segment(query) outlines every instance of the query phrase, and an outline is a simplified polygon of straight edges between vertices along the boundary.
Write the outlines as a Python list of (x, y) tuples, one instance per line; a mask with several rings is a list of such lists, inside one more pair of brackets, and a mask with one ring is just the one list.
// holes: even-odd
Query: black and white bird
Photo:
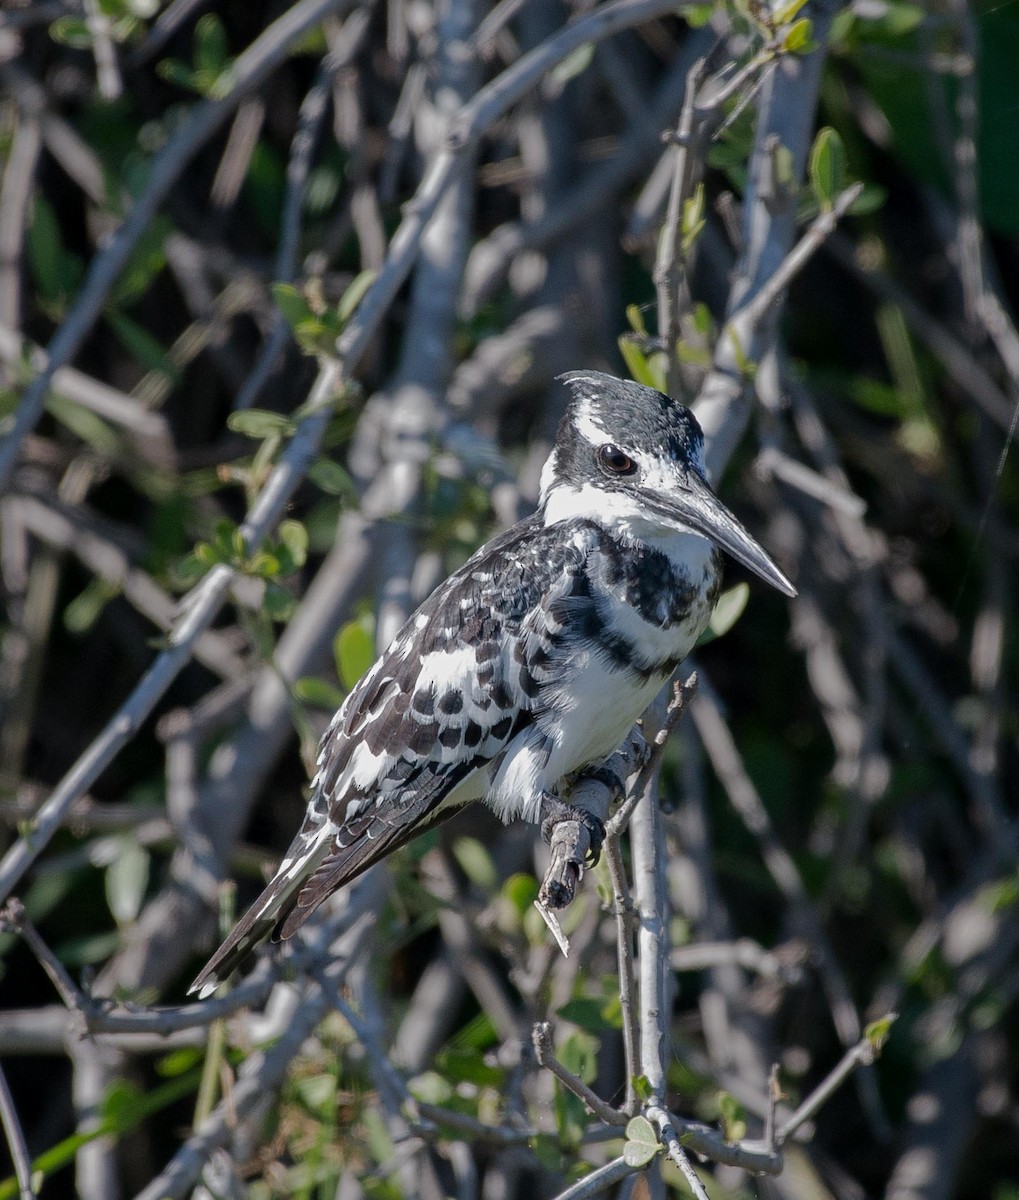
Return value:
[(464, 803), (483, 799), (499, 817), (549, 823), (569, 815), (586, 821), (600, 845), (600, 821), (571, 809), (558, 795), (565, 783), (607, 760), (706, 627), (722, 583), (720, 547), (787, 596), (796, 591), (770, 557), (712, 492), (705, 479), (702, 432), (692, 412), (656, 390), (586, 370), (561, 377), (572, 395), (542, 474), (538, 511), (484, 545), (425, 601), (345, 700), (322, 739), (307, 815), (273, 878), (190, 988), (208, 996), (266, 935), (287, 940), (330, 894)]

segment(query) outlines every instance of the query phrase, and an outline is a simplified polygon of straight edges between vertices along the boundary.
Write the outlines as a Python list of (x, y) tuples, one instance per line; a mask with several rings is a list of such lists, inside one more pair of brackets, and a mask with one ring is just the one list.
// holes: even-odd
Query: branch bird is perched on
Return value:
[(596, 849), (603, 833), (598, 817), (573, 809), (558, 797), (564, 782), (605, 762), (705, 629), (720, 589), (722, 548), (784, 594), (796, 592), (771, 558), (714, 495), (705, 480), (702, 432), (690, 410), (649, 388), (592, 371), (562, 376), (572, 396), (541, 478), (539, 510), (481, 548), (419, 608), (336, 713), (322, 741), (306, 818), (274, 877), (190, 988), (205, 997), (268, 935), (289, 938), (331, 893), (464, 803), (482, 799), (503, 819), (541, 820), (546, 837), (556, 821), (572, 817), (588, 824)]

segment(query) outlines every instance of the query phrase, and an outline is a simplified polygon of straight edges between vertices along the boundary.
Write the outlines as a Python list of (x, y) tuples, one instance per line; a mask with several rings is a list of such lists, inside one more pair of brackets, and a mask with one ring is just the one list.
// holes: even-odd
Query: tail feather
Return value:
[(246, 912), (188, 989), (188, 995), (198, 993), (199, 999), (205, 999), (244, 962), (259, 944), (277, 931), (295, 904), (298, 893), (325, 853), (331, 830), (319, 829), (309, 838), (304, 830), (291, 846), (277, 873)]

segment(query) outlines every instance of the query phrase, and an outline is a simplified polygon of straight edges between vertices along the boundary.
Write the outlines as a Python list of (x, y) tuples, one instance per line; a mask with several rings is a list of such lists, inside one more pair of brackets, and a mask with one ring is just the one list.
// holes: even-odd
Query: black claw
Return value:
[(589, 870), (598, 864), (605, 837), (605, 827), (600, 818), (588, 812), (584, 812), (580, 819), (587, 829), (590, 837), (590, 849), (585, 865)]

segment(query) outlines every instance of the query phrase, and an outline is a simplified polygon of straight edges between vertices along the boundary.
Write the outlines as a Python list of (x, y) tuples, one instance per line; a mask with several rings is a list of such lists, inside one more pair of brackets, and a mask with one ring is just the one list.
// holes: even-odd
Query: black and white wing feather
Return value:
[(480, 798), (486, 788), (487, 769), (514, 737), (540, 716), (542, 688), (555, 676), (554, 659), (562, 654), (564, 623), (585, 624), (592, 604), (584, 573), (586, 536), (563, 539), (561, 530), (549, 533), (535, 515), (488, 543), (442, 584), (401, 629), (394, 641), (348, 696), (323, 737), (306, 817), (276, 874), (190, 988), (207, 996), (265, 937), (289, 938), (327, 896), (464, 802)]

